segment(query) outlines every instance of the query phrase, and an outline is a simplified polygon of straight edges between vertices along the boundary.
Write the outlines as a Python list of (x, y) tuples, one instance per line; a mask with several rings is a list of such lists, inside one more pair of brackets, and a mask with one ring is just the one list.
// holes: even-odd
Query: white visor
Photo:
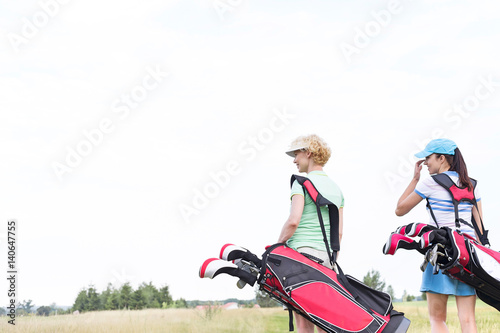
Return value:
[(309, 148), (307, 146), (299, 145), (294, 145), (296, 146), (291, 146), (285, 153), (290, 156), (292, 157), (296, 157), (295, 156), (294, 152), (298, 150), (305, 149)]

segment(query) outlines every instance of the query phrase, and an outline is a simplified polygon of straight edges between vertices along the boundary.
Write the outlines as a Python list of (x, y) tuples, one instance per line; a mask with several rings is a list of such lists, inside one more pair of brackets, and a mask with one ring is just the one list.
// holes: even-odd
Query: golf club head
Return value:
[(217, 258), (206, 259), (200, 268), (199, 273), (200, 278), (208, 278), (212, 279), (216, 276), (222, 273), (226, 273), (232, 275), (231, 273), (239, 269), (234, 263), (225, 261)]
[(225, 244), (221, 249), (219, 257), (224, 260), (229, 261), (233, 261), (237, 259), (244, 259), (247, 261), (251, 262), (257, 266), (257, 267), (261, 267), (261, 259), (257, 257), (257, 256), (246, 249), (242, 247), (232, 244)]
[(224, 260), (229, 261), (242, 258), (245, 254), (249, 252), (248, 250), (242, 247), (232, 244), (225, 244), (221, 249), (219, 257)]
[[(256, 277), (259, 274), (260, 270), (256, 265), (251, 262), (246, 261), (242, 259), (237, 259), (232, 262), (236, 265), (236, 266), (240, 268), (240, 270), (245, 271), (251, 274)], [(237, 288), (242, 289), (248, 283), (240, 279), (237, 283)]]
[(407, 249), (411, 249), (414, 248), (414, 240), (399, 233), (392, 233), (383, 248), (383, 253), (387, 255), (394, 255), (399, 248)]

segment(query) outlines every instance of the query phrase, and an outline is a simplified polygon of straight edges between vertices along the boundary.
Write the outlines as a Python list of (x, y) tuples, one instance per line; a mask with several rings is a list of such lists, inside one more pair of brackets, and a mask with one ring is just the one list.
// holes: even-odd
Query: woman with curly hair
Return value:
[[(278, 242), (285, 243), (290, 247), (302, 253), (306, 253), (323, 260), (323, 265), (332, 269), (327, 253), (319, 221), (316, 205), (296, 180), (292, 185), (291, 194), (291, 205), (290, 214), (283, 227)], [(301, 173), (307, 173), (307, 176), (322, 195), (336, 205), (339, 209), (339, 237), (342, 238), (343, 216), (344, 197), (338, 185), (328, 177), (323, 168), (331, 156), (331, 151), (326, 142), (316, 135), (300, 136), (293, 141), (286, 154), (294, 158), (293, 162)], [(314, 333), (314, 324), (297, 314), (295, 318), (299, 333)], [(328, 207), (320, 207), (327, 235), (330, 234)], [(318, 332), (324, 332), (322, 329), (318, 328)]]

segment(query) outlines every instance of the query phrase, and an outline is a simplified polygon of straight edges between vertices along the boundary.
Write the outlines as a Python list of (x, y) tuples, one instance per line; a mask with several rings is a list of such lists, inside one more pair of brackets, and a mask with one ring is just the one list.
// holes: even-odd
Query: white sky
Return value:
[[(101, 292), (110, 281), (117, 286), (129, 280), (135, 289), (139, 283), (151, 281), (158, 287), (168, 283), (174, 298), (197, 299), (254, 298), (253, 288), (236, 289), (234, 277), (223, 276), (208, 280), (198, 279), (198, 269), (205, 259), (218, 256), (219, 248), (228, 241), (248, 248), (258, 255), (276, 240), (289, 211), (289, 177), (297, 169), (283, 152), (296, 136), (315, 132), (329, 142), (334, 154), (324, 170), (341, 186), (346, 199), (344, 236), (339, 264), (345, 272), (360, 279), (372, 268), (377, 269), (400, 297), (404, 290), (419, 295), (421, 254), (401, 251), (392, 257), (382, 255), (382, 247), (390, 233), (399, 225), (429, 220), (423, 203), (407, 216), (398, 219), (393, 212), (397, 201), (410, 180), (408, 168), (414, 161), (410, 156), (438, 134), (454, 139), (463, 152), (471, 175), (480, 181), (485, 221), (494, 248), (500, 248), (500, 213), (495, 210), (498, 182), (494, 173), (500, 161), (499, 132), (500, 77), (498, 39), (500, 31), (498, 5), (494, 2), (440, 1), (289, 1), (285, 2), (241, 1), (69, 1), (65, 4), (44, 0), (0, 3), (0, 199), (1, 205), (0, 222), (0, 269), (7, 275), (6, 231), (8, 219), (18, 219), (18, 300), (31, 299), (37, 305), (72, 305), (80, 289), (93, 283)], [(209, 191), (211, 196), (190, 219), (182, 218), (180, 207), (193, 206), (197, 191)], [(212, 175), (224, 173), (228, 166), (232, 174), (216, 188)], [(1, 303), (7, 304), (7, 281), (0, 282)], [(349, 44), (352, 52), (347, 58), (340, 47)], [(87, 154), (78, 161), (75, 150)], [(60, 167), (59, 177), (54, 169), (54, 162)], [(363, 38), (359, 31), (372, 35)]]

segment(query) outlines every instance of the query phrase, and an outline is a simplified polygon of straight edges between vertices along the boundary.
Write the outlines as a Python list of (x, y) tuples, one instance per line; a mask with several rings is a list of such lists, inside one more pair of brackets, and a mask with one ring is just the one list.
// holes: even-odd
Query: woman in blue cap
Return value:
[[(428, 167), (429, 174), (446, 173), (457, 185), (473, 190), (477, 200), (479, 212), (469, 203), (460, 203), (459, 207), (460, 217), (471, 224), (472, 214), (476, 221), (480, 221), (478, 214), (482, 215), (481, 201), (477, 189), (473, 189), (472, 183), (468, 175), (467, 168), (462, 155), (455, 142), (448, 139), (435, 139), (430, 142), (423, 151), (415, 154), (417, 158), (425, 158), (416, 162), (413, 178), (407, 188), (399, 199), (396, 210), (396, 215), (401, 216), (405, 215), (425, 198), (430, 205), (431, 210), (428, 209), (431, 216), (429, 224), (439, 227), (445, 226), (456, 229), (454, 208), (449, 193), (431, 177), (424, 179), (420, 182), (420, 174), (423, 164)], [(448, 332), (446, 324), (447, 305), (448, 295), (455, 295), (462, 332), (477, 332), (475, 318), (475, 308), (476, 296), (473, 288), (457, 280), (452, 279), (440, 272), (434, 276), (432, 272), (432, 267), (429, 263), (422, 278), (421, 292), (426, 292), (432, 332)], [(466, 225), (461, 226), (461, 231), (476, 237), (474, 230)]]

